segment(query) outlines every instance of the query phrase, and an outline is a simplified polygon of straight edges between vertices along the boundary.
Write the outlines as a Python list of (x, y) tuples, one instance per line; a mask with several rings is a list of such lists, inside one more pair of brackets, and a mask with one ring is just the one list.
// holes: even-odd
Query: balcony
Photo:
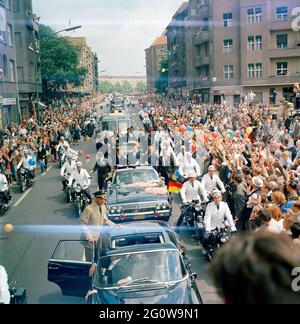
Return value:
[(268, 81), (269, 79), (269, 82), (277, 83), (282, 84), (288, 84), (299, 83), (300, 75), (300, 71), (297, 73), (292, 73), (288, 75), (284, 76), (282, 76), (270, 75)]
[(300, 46), (296, 46), (292, 48), (280, 49), (273, 49), (269, 50), (269, 57), (270, 59), (285, 58), (299, 57), (300, 55)]
[(195, 58), (194, 63), (195, 67), (199, 67), (203, 66), (211, 64), (210, 63), (210, 58), (208, 56), (202, 57), (204, 56), (199, 56)]
[(200, 78), (196, 78), (194, 81), (194, 88), (209, 88), (211, 85), (210, 78), (208, 77), (204, 77)]
[(195, 35), (194, 40), (194, 45), (200, 45), (204, 43), (209, 41), (210, 37), (210, 35), (208, 31), (201, 31), (201, 32)]
[(283, 21), (279, 21), (275, 19), (272, 19), (269, 23), (269, 30), (272, 31), (290, 30), (292, 29), (291, 23), (292, 23), (293, 18), (291, 17), (290, 16), (287, 20)]

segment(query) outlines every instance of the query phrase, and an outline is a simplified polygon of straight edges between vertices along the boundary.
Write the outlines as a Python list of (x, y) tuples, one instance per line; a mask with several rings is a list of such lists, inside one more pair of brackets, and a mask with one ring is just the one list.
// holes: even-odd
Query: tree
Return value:
[(133, 93), (133, 87), (130, 82), (126, 80), (127, 81), (125, 81), (121, 84), (122, 88), (122, 93)]
[(77, 48), (73, 45), (64, 37), (54, 36), (55, 31), (48, 26), (40, 25), (39, 27), (41, 50), (40, 48), (42, 78), (44, 97), (50, 98), (56, 95), (58, 91), (66, 89), (68, 84), (76, 87), (83, 85), (87, 72), (87, 67), (79, 67), (79, 53)]
[(140, 94), (142, 94), (146, 92), (147, 90), (147, 85), (145, 81), (138, 81), (136, 85), (136, 91)]
[(160, 72), (158, 77), (156, 80), (155, 84), (156, 92), (159, 93), (165, 93), (167, 92), (168, 84), (168, 58), (166, 57), (167, 58), (163, 58), (160, 64)]

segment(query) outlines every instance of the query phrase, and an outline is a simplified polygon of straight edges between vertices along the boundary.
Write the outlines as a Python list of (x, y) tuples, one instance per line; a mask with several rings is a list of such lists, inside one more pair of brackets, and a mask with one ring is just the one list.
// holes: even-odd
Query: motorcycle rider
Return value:
[(19, 170), (23, 165), (23, 167), (26, 171), (28, 176), (32, 179), (34, 179), (35, 175), (33, 169), (34, 171), (34, 166), (30, 164), (31, 159), (32, 161), (32, 156), (30, 156), (28, 151), (24, 151), (24, 153), (21, 153), (21, 158), (17, 166), (17, 170), (19, 171)]
[(62, 178), (63, 178), (62, 182), (63, 186), (63, 190), (65, 190), (67, 186), (69, 178), (71, 175), (76, 169), (76, 164), (74, 160), (72, 155), (68, 155), (67, 160), (64, 164), (61, 169), (61, 173), (60, 173)]
[(70, 146), (68, 142), (66, 141), (64, 137), (61, 137), (59, 143), (57, 147), (57, 152), (59, 152), (59, 150), (63, 150), (63, 151), (65, 150), (64, 147), (67, 146), (69, 147)]
[(179, 171), (180, 177), (179, 181), (184, 183), (187, 179), (189, 174), (191, 173), (195, 173), (197, 178), (201, 176), (201, 172), (200, 167), (197, 161), (193, 157), (192, 153), (188, 152), (187, 154), (186, 152), (186, 159), (181, 161), (179, 168)]
[(203, 186), (206, 190), (209, 196), (210, 195), (214, 192), (214, 191), (218, 189), (217, 187), (219, 187), (220, 190), (223, 195), (226, 191), (225, 187), (223, 183), (219, 177), (216, 173), (216, 169), (215, 166), (211, 165), (208, 169), (208, 173), (203, 176), (202, 180), (202, 184)]
[(0, 195), (2, 195), (4, 199), (5, 205), (4, 207), (7, 207), (11, 198), (9, 190), (8, 182), (6, 176), (2, 173), (0, 173)]
[(212, 203), (208, 204), (206, 211), (205, 220), (204, 218), (206, 232), (203, 239), (203, 248), (205, 249), (209, 244), (211, 240), (211, 232), (217, 229), (224, 228), (227, 223), (233, 232), (237, 231), (231, 212), (227, 203), (222, 201), (222, 193), (216, 189), (212, 194), (213, 199)]
[[(81, 161), (76, 163), (76, 168), (71, 175), (69, 179), (69, 183), (68, 184), (71, 188), (73, 184), (73, 189), (78, 185), (79, 185), (83, 188), (83, 192), (89, 200), (91, 204), (92, 198), (89, 189), (89, 187), (91, 183), (91, 179), (87, 171), (88, 170), (83, 169), (83, 165)], [(73, 191), (73, 195), (74, 197), (74, 193)]]
[(71, 147), (67, 144), (65, 145), (64, 146), (64, 152), (62, 156), (62, 161), (66, 161), (65, 160), (67, 156), (72, 156), (74, 160), (77, 160), (78, 158), (78, 152), (70, 148)]
[[(191, 203), (191, 202), (196, 201), (200, 203), (203, 201), (204, 202), (208, 202), (208, 199), (206, 191), (202, 185), (200, 181), (196, 180), (197, 176), (196, 173), (192, 172), (187, 176), (189, 176), (189, 180), (184, 184), (181, 190), (181, 197), (184, 205)], [(177, 233), (179, 232), (181, 224), (183, 220), (189, 206), (186, 207), (188, 208), (182, 208), (181, 214), (178, 220), (176, 225), (176, 229)], [(200, 194), (202, 196), (202, 200), (200, 196)]]
[(0, 304), (10, 304), (10, 297), (11, 299), (8, 282), (8, 277), (6, 271), (4, 267), (0, 265)]

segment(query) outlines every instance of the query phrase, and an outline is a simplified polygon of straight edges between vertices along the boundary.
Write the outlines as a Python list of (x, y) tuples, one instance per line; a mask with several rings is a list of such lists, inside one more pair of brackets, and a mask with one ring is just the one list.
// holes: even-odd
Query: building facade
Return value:
[(6, 124), (19, 121), (20, 115), (18, 101), (18, 93), (16, 67), (16, 52), (14, 44), (14, 20), (12, 2), (7, 0), (0, 0), (0, 129)]
[(97, 53), (94, 53), (93, 71), (93, 87), (95, 92), (98, 92), (99, 90), (99, 69), (98, 67), (99, 61)]
[(169, 55), (168, 60), (168, 73), (169, 77), (168, 86), (170, 94), (182, 94), (186, 95), (186, 88), (187, 84), (186, 75), (186, 43), (185, 20), (188, 14), (189, 2), (184, 2), (176, 12), (167, 28), (167, 46)]
[[(95, 57), (91, 47), (88, 46), (86, 37), (66, 37), (72, 45), (76, 46), (79, 52), (79, 66), (87, 68), (87, 73), (83, 85), (79, 87), (75, 87), (69, 86), (68, 92), (71, 92), (86, 96), (92, 95), (95, 91)], [(97, 60), (98, 62), (98, 57)]]
[(33, 13), (32, 0), (13, 0), (14, 16), (14, 32), (17, 61), (17, 70), (20, 108), (22, 117), (28, 117), (32, 108), (32, 102), (37, 96), (39, 99), (42, 92), (41, 73), (41, 67), (39, 51), (39, 36), (38, 32), (39, 22), (39, 18)]
[(300, 34), (292, 30), (292, 12), (294, 8), (299, 7), (299, 0), (288, 0), (284, 2), (277, 0), (190, 0), (189, 7), (189, 13), (187, 18), (188, 26), (186, 30), (187, 46), (187, 70), (188, 88), (191, 93), (201, 94), (205, 102), (219, 103), (226, 99), (229, 104), (239, 102), (251, 89), (256, 95), (256, 101), (266, 104), (277, 104), (282, 97), (291, 100), (293, 92), (293, 84), (300, 81)]
[(147, 82), (147, 86), (148, 92), (152, 92), (151, 93), (155, 92), (155, 83), (160, 73), (161, 63), (162, 60), (168, 57), (168, 52), (166, 31), (161, 36), (156, 39), (149, 48), (145, 50), (146, 56), (146, 60)]

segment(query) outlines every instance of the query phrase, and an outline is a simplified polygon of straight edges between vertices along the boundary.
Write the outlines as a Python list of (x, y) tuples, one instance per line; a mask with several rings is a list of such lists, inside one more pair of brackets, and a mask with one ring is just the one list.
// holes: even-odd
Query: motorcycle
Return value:
[(27, 298), (26, 289), (24, 288), (15, 288), (16, 282), (12, 282), (14, 283), (10, 283), (9, 288), (11, 300), (10, 298), (10, 304), (15, 304), (13, 305), (20, 304), (18, 305), (27, 304)]
[(34, 179), (31, 175), (30, 173), (33, 172), (28, 170), (23, 167), (21, 167), (19, 171), (19, 181), (20, 189), (21, 193), (24, 193), (26, 189), (28, 189), (32, 187), (34, 183)]
[(79, 184), (77, 184), (74, 188), (74, 196), (72, 200), (76, 210), (76, 214), (77, 218), (80, 218), (82, 211), (88, 206), (90, 202), (88, 198), (85, 194), (84, 192), (84, 188)]
[(205, 229), (204, 220), (206, 208), (206, 203), (200, 203), (200, 201), (193, 201), (190, 203), (186, 204), (182, 206), (181, 211), (185, 213), (184, 220), (183, 218), (183, 223), (194, 232), (194, 235), (198, 241), (202, 239)]
[(227, 243), (234, 238), (234, 234), (235, 234), (231, 229), (230, 227), (225, 225), (223, 228), (218, 228), (214, 230), (210, 233), (210, 237), (207, 245), (205, 249), (206, 254), (209, 260), (210, 261), (211, 261), (216, 251), (223, 245)]
[[(72, 194), (71, 187), (67, 185), (63, 188), (63, 190), (67, 197), (67, 202), (70, 203), (72, 202)], [(63, 177), (63, 181), (67, 183), (66, 184), (70, 181), (69, 180), (70, 175), (66, 175)]]
[(13, 202), (12, 203), (12, 198), (10, 194), (9, 195), (9, 200), (7, 204), (5, 201), (4, 195), (1, 191), (0, 193), (0, 216), (4, 214), (11, 206)]
[(64, 154), (63, 150), (61, 149), (59, 149), (57, 153), (58, 162), (59, 164), (59, 168), (61, 169), (64, 163), (63, 159), (62, 158)]

